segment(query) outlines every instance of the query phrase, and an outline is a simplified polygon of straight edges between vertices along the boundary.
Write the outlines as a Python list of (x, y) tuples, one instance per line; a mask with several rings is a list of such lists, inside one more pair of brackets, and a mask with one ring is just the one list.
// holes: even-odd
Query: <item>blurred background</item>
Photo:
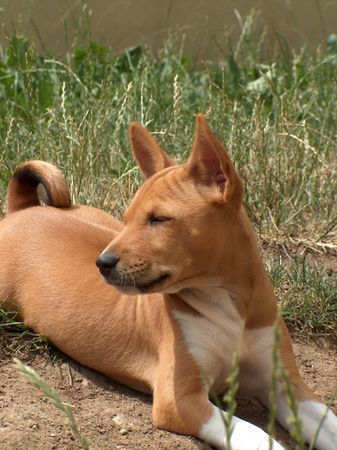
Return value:
[(77, 38), (81, 41), (91, 33), (93, 39), (103, 45), (110, 46), (117, 54), (131, 46), (147, 42), (155, 51), (161, 48), (169, 30), (184, 32), (186, 37), (184, 47), (184, 53), (195, 58), (220, 58), (226, 33), (229, 29), (234, 40), (239, 36), (243, 23), (243, 19), (253, 8), (261, 14), (260, 22), (265, 27), (268, 34), (268, 45), (264, 50), (269, 56), (280, 38), (286, 41), (289, 47), (299, 49), (304, 46), (311, 48), (324, 41), (335, 30), (337, 22), (337, 0), (207, 0), (89, 0), (85, 2), (80, 0), (0, 0), (0, 21), (2, 25), (0, 40), (1, 44), (6, 43), (6, 35), (10, 35), (19, 30), (36, 43), (40, 50), (51, 50), (62, 53), (69, 51)]

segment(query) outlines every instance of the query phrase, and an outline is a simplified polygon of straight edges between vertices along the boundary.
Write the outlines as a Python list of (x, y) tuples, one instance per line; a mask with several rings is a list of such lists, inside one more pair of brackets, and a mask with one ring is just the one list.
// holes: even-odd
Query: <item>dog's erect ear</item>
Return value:
[(242, 203), (243, 189), (241, 181), (235, 170), (228, 154), (222, 145), (215, 136), (210, 129), (204, 115), (200, 113), (197, 117), (194, 141), (191, 155), (186, 164), (186, 168), (194, 179), (199, 188), (210, 198), (217, 203), (231, 203), (238, 206)]
[(142, 127), (138, 122), (132, 122), (129, 127), (129, 137), (132, 148), (139, 167), (144, 177), (148, 178), (165, 168), (175, 164), (167, 154), (162, 149), (146, 128)]

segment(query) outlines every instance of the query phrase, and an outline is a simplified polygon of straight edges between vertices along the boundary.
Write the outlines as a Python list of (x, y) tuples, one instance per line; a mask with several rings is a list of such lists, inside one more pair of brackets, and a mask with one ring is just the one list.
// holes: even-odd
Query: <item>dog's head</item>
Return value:
[(204, 115), (199, 114), (197, 118), (194, 142), (190, 157), (184, 165), (176, 165), (162, 149), (146, 129), (137, 123), (131, 123), (129, 130), (129, 135), (134, 154), (146, 181), (136, 194), (131, 204), (124, 215), (124, 228), (116, 238), (110, 243), (97, 260), (98, 267), (108, 283), (112, 284), (121, 291), (129, 293), (156, 292), (177, 292), (181, 289), (216, 284), (218, 275), (223, 269), (224, 259), (229, 263), (233, 258), (234, 232), (241, 208), (243, 192), (242, 184), (225, 149), (210, 130)]

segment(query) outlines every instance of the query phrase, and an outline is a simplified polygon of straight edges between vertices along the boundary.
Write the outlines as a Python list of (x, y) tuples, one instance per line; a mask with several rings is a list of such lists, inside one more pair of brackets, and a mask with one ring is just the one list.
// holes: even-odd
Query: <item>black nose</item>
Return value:
[(114, 253), (106, 252), (104, 253), (103, 253), (98, 257), (96, 261), (96, 266), (102, 271), (107, 271), (111, 269), (115, 268), (119, 260), (119, 259)]

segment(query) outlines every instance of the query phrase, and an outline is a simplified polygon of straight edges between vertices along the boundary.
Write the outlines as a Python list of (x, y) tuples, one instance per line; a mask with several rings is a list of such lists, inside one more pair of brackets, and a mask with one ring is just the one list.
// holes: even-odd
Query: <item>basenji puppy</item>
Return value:
[[(27, 326), (46, 336), (62, 351), (79, 362), (127, 386), (153, 394), (153, 423), (160, 428), (197, 437), (219, 449), (252, 450), (283, 449), (281, 445), (259, 428), (237, 417), (232, 418), (230, 431), (223, 424), (228, 414), (209, 401), (209, 395), (223, 394), (235, 354), (239, 370), (240, 393), (255, 398), (268, 407), (273, 368), (273, 342), (278, 314), (274, 292), (260, 257), (253, 228), (243, 206), (243, 187), (228, 154), (210, 129), (203, 114), (198, 114), (192, 154), (184, 165), (176, 165), (162, 149), (147, 130), (137, 123), (131, 123), (129, 133), (133, 152), (146, 181), (136, 194), (125, 214), (122, 223), (103, 212), (86, 206), (71, 206), (69, 190), (60, 171), (46, 162), (30, 161), (18, 166), (9, 184), (6, 216), (0, 223), (0, 297), (8, 308), (16, 308)], [(318, 450), (337, 450), (337, 417), (309, 390), (300, 377), (293, 354), (290, 337), (284, 322), (280, 320), (280, 364), (287, 371), (305, 441), (309, 443), (314, 439)], [(289, 431), (293, 425), (286, 420), (290, 414), (284, 382), (276, 373), (275, 401), (276, 415), (281, 425)]]

